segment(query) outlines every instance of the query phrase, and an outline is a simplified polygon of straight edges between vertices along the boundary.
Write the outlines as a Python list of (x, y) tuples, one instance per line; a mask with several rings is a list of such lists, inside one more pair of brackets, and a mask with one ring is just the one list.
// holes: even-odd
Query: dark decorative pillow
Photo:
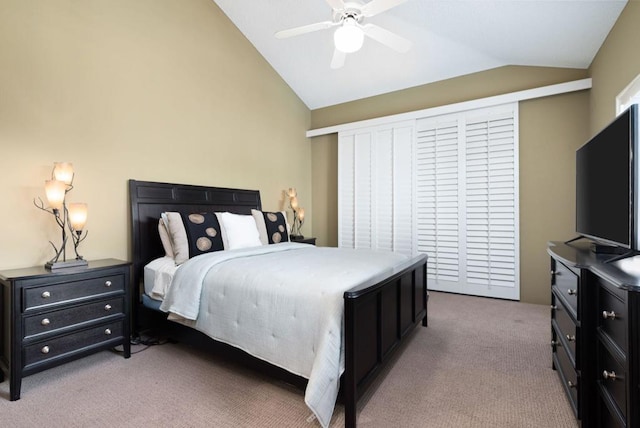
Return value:
[(264, 212), (256, 210), (252, 210), (252, 214), (256, 222), (260, 236), (261, 241), (264, 245), (290, 241), (289, 240), (289, 228), (287, 222), (286, 217), (284, 212)]
[(197, 213), (187, 214), (181, 213), (183, 223), (186, 231), (188, 246), (189, 258), (202, 254), (216, 251), (220, 251), (224, 249), (220, 225), (216, 215), (212, 213)]

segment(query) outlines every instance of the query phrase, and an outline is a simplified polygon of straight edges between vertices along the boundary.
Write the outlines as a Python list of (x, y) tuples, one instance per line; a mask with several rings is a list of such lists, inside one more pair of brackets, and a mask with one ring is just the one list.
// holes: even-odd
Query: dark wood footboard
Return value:
[(387, 276), (374, 278), (369, 282), (344, 293), (345, 309), (345, 371), (343, 375), (343, 397), (345, 408), (345, 427), (356, 427), (357, 411), (356, 406), (359, 398), (384, 366), (403, 340), (418, 323), (422, 322), (423, 326), (427, 326), (427, 256), (423, 255), (413, 259)]

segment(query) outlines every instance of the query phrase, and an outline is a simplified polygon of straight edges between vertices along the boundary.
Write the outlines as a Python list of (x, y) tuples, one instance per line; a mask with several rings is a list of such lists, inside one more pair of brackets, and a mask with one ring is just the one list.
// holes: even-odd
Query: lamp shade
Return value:
[(50, 207), (54, 209), (58, 210), (62, 208), (64, 202), (67, 185), (63, 181), (55, 180), (45, 180), (45, 190), (47, 199)]
[(298, 217), (298, 218), (301, 222), (303, 221), (305, 216), (305, 212), (304, 208), (300, 208), (297, 213)]
[(291, 207), (293, 210), (297, 210), (298, 206), (298, 202), (297, 197), (293, 196), (295, 197), (291, 197), (290, 202)]
[(335, 48), (340, 51), (346, 53), (352, 53), (357, 51), (362, 47), (364, 39), (364, 31), (357, 25), (357, 21), (353, 18), (350, 17), (345, 19), (342, 25), (334, 32), (334, 38)]
[(85, 226), (87, 220), (88, 212), (88, 207), (86, 203), (71, 203), (68, 205), (69, 221), (71, 227), (74, 231), (79, 232), (83, 230)]
[(295, 188), (289, 188), (287, 192), (287, 196), (290, 198), (295, 197), (297, 196), (297, 192)]
[(68, 185), (72, 183), (74, 174), (73, 167), (73, 163), (63, 162), (54, 162), (54, 166), (53, 175), (56, 180), (61, 181)]

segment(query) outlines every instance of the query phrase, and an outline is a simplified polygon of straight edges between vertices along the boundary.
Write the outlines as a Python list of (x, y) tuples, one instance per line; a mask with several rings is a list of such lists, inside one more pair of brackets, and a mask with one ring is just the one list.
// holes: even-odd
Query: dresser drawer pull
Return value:
[(575, 388), (577, 387), (577, 383), (571, 382), (573, 381), (568, 381), (567, 384), (569, 388)]
[(610, 371), (604, 370), (602, 374), (602, 375), (605, 380), (615, 380), (620, 379), (616, 374), (614, 371)]
[(550, 305), (550, 309), (552, 310), (556, 310), (558, 309), (556, 305)]
[(567, 334), (566, 337), (566, 339), (570, 342), (574, 342), (576, 339), (575, 335), (571, 335)]
[(557, 271), (551, 270), (550, 273), (551, 275), (555, 275), (558, 274), (558, 275), (560, 274), (555, 272)]
[(616, 313), (613, 311), (603, 311), (602, 314), (603, 319), (616, 319)]
[(42, 298), (49, 298), (51, 295), (49, 291), (44, 291), (41, 295)]
[(105, 281), (105, 286), (107, 287), (111, 287), (112, 283), (110, 280), (106, 280), (108, 281)]
[(555, 346), (560, 347), (561, 345), (562, 344), (558, 341), (551, 340), (550, 344), (552, 347)]
[(47, 354), (51, 351), (50, 350), (49, 346), (45, 346), (41, 348), (41, 353), (46, 354)]
[(105, 311), (110, 311), (112, 308), (113, 307), (109, 304), (106, 304), (104, 307)]
[(41, 324), (42, 326), (46, 326), (50, 324), (50, 320), (47, 318), (45, 318), (41, 320)]
[(112, 331), (108, 328), (106, 328), (104, 333), (106, 334), (104, 335), (111, 335), (112, 333)]
[(575, 289), (568, 289), (567, 292), (568, 294), (574, 296), (572, 295), (577, 295), (577, 290)]

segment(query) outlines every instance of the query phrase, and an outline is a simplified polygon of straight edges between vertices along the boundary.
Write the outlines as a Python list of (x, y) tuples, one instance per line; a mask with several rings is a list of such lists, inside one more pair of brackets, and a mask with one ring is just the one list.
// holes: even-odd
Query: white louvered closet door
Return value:
[(448, 116), (443, 118), (425, 119), (418, 121), (416, 129), (416, 176), (417, 242), (418, 252), (428, 254), (428, 275), (431, 289), (452, 291), (457, 288), (461, 277), (460, 268), (461, 261), (464, 262), (464, 255), (461, 251), (460, 229), (464, 222), (460, 220), (464, 213), (459, 196), (463, 193), (461, 176), (461, 157), (459, 153), (461, 146), (460, 119), (456, 116)]
[(416, 189), (417, 251), (429, 254), (428, 277), (429, 289), (500, 298), (519, 299), (518, 181), (517, 104), (513, 104), (419, 120), (416, 125)]
[(413, 134), (414, 122), (411, 121), (339, 134), (339, 231), (338, 241), (340, 247), (381, 249), (396, 251), (409, 255), (413, 255), (415, 242), (413, 231), (414, 208), (413, 197)]
[(466, 138), (466, 241), (467, 267), (466, 282), (469, 293), (502, 298), (519, 299), (519, 273), (518, 148), (516, 136), (517, 110), (496, 108), (470, 115), (466, 118), (465, 130)]

